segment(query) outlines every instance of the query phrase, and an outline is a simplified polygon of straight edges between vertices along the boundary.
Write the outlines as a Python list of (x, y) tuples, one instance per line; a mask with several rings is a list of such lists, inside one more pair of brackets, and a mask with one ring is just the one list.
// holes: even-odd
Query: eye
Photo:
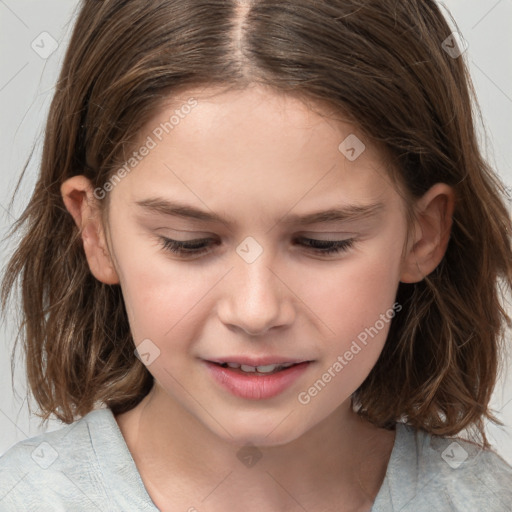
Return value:
[[(204, 238), (187, 241), (180, 241), (171, 239), (164, 237), (160, 237), (164, 249), (183, 257), (199, 256), (210, 252), (212, 244), (217, 241), (211, 238)], [(355, 239), (336, 240), (336, 241), (311, 239), (303, 237), (298, 237), (295, 242), (314, 253), (319, 254), (335, 254), (347, 251), (354, 245)]]
[(210, 251), (210, 246), (213, 239), (209, 238), (196, 239), (188, 241), (179, 241), (160, 236), (164, 249), (183, 257), (192, 256), (198, 256)]
[(354, 245), (355, 239), (348, 239), (335, 241), (325, 240), (320, 240), (301, 237), (295, 239), (298, 240), (300, 245), (312, 250), (312, 252), (319, 254), (334, 254), (344, 252), (346, 251)]

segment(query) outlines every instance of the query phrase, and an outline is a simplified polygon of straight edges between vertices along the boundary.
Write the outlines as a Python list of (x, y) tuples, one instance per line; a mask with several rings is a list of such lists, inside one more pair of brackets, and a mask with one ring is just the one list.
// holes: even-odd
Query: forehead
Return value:
[(166, 100), (142, 130), (139, 140), (140, 148), (145, 144), (151, 147), (118, 189), (128, 193), (132, 201), (138, 201), (156, 192), (183, 195), (195, 201), (242, 200), (249, 206), (268, 209), (283, 203), (291, 207), (296, 200), (304, 207), (320, 198), (324, 201), (359, 202), (378, 202), (391, 186), (383, 161), (383, 156), (356, 127), (344, 121), (330, 117), (326, 109), (316, 105), (313, 110), (297, 98), (260, 87), (252, 87), (241, 91), (225, 91), (205, 88), (183, 91)]
[[(289, 153), (290, 159), (297, 155), (304, 156), (308, 153), (330, 153), (337, 148), (344, 135), (355, 134), (361, 139), (365, 138), (356, 127), (347, 122), (341, 112), (336, 112), (332, 106), (301, 99), (296, 95), (291, 95), (260, 85), (252, 85), (242, 90), (233, 90), (217, 87), (207, 87), (183, 90), (162, 101), (155, 114), (142, 130), (141, 138), (151, 134), (166, 146), (185, 151), (192, 148), (213, 149), (208, 147), (213, 142), (216, 154), (225, 153), (233, 160), (255, 152), (259, 148), (263, 148), (262, 156), (280, 154), (280, 149)], [(370, 152), (377, 153), (374, 148), (368, 148), (369, 140), (365, 143)]]

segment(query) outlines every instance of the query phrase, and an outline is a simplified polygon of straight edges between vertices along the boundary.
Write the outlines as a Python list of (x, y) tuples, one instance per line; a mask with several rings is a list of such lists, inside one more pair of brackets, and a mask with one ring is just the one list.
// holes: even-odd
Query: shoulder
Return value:
[[(60, 429), (27, 439), (16, 444), (0, 457), (0, 511), (21, 510), (87, 510), (94, 509), (93, 504), (104, 504), (109, 503), (108, 495), (99, 476), (101, 472), (92, 441), (91, 429), (108, 434), (113, 428), (111, 410), (101, 409), (91, 412), (79, 420)], [(88, 508), (84, 501), (90, 500)]]
[(458, 437), (448, 438), (431, 435), (424, 431), (402, 424), (397, 424), (397, 436), (389, 467), (390, 493), (399, 509), (407, 504), (405, 510), (425, 511), (435, 509), (439, 511), (452, 511), (485, 510), (489, 512), (509, 512), (512, 501), (512, 467), (500, 456), (491, 449), (484, 450), (476, 444)]

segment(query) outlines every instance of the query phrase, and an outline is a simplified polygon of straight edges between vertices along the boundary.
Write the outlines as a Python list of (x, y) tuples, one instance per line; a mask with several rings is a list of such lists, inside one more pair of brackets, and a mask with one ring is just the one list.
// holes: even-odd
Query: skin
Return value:
[[(307, 404), (298, 403), (298, 394), (308, 389), (348, 349), (357, 336), (393, 307), (399, 282), (417, 282), (433, 271), (442, 259), (448, 242), (454, 203), (453, 191), (446, 184), (436, 184), (415, 204), (416, 220), (408, 235), (404, 201), (385, 171), (382, 154), (352, 125), (321, 116), (296, 99), (255, 85), (243, 91), (219, 93), (212, 89), (193, 90), (167, 103), (141, 132), (141, 142), (191, 96), (199, 103), (109, 194), (108, 222), (103, 226), (91, 183), (83, 176), (75, 176), (62, 184), (63, 201), (80, 229), (91, 272), (102, 282), (121, 285), (135, 345), (148, 338), (161, 353), (148, 367), (156, 385), (138, 406), (116, 418), (151, 498), (161, 510), (218, 510), (281, 511), (369, 510), (382, 483), (393, 445), (395, 432), (374, 427), (351, 411), (350, 398), (375, 364), (387, 338), (389, 323)], [(232, 395), (214, 382), (201, 360), (241, 354), (249, 356), (276, 355), (315, 362), (286, 391), (271, 399), (249, 400)], [(375, 216), (303, 226), (285, 222), (292, 213), (301, 215), (336, 206), (382, 204)], [(221, 216), (227, 222), (213, 222), (181, 218), (143, 209), (137, 202), (155, 197), (181, 202)], [(161, 237), (183, 240), (211, 237), (218, 241), (209, 254), (184, 259), (163, 248)], [(324, 256), (292, 242), (299, 236), (327, 240), (356, 240), (345, 252)], [(337, 147), (351, 133), (364, 142), (367, 148), (352, 162)], [(249, 235), (264, 249), (261, 255), (249, 265), (235, 249)], [(236, 454), (247, 442), (257, 447), (261, 458), (253, 467), (243, 466)]]

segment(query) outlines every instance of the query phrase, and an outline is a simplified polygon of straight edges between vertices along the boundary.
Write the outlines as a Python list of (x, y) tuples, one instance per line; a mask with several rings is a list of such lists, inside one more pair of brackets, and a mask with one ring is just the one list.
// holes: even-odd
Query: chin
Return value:
[(285, 445), (297, 439), (305, 433), (304, 424), (295, 426), (282, 419), (287, 415), (283, 415), (273, 423), (266, 421), (259, 423), (256, 420), (247, 422), (243, 425), (239, 424), (224, 424), (225, 428), (232, 436), (222, 429), (216, 432), (222, 439), (231, 444), (237, 446), (243, 446), (248, 444), (261, 447), (268, 447)]

